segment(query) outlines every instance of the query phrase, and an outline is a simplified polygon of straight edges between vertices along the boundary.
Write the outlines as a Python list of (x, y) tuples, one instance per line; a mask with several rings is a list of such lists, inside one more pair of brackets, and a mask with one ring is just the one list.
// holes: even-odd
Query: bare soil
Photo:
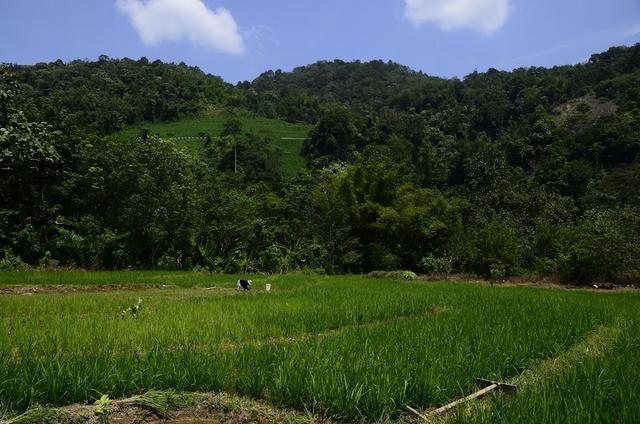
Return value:
[[(242, 424), (246, 423), (265, 424), (273, 423), (320, 424), (330, 424), (331, 420), (299, 412), (276, 408), (261, 401), (255, 401), (220, 393), (186, 393), (182, 394), (155, 392), (155, 397), (162, 399), (165, 395), (167, 402), (162, 413), (145, 405), (144, 399), (145, 395), (119, 400), (113, 400), (102, 415), (97, 413), (94, 405), (77, 404), (59, 408), (39, 408), (7, 421), (0, 421), (0, 424), (25, 424), (45, 422), (84, 424), (120, 424), (143, 423), (196, 424)], [(182, 405), (178, 407), (170, 407), (176, 402)], [(43, 416), (56, 418), (47, 418), (43, 420)]]

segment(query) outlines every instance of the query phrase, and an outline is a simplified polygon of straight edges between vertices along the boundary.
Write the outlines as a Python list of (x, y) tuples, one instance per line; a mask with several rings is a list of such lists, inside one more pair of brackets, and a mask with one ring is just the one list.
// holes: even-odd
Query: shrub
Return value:
[(156, 269), (161, 270), (171, 271), (175, 270), (179, 270), (177, 258), (169, 254), (165, 254), (157, 261), (156, 265)]
[(44, 255), (39, 261), (39, 265), (41, 269), (46, 270), (53, 270), (58, 267), (59, 262), (58, 260), (53, 258), (51, 253), (50, 251), (46, 251)]
[(483, 226), (475, 235), (475, 248), (473, 253), (472, 264), (473, 271), (477, 272), (487, 277), (498, 279), (502, 279), (516, 273), (521, 264), (523, 253), (523, 249), (521, 237), (519, 231), (506, 223), (496, 220), (492, 220)]
[(432, 255), (424, 256), (420, 261), (419, 265), (421, 271), (428, 273), (443, 274), (450, 274), (453, 268), (452, 263), (452, 259), (443, 257), (436, 257)]
[(369, 247), (371, 260), (370, 258), (371, 263), (382, 269), (391, 270), (396, 269), (401, 266), (399, 258), (391, 252), (390, 253), (389, 249), (382, 245), (377, 243), (372, 243)]
[(291, 267), (290, 259), (286, 247), (275, 244), (268, 247), (261, 252), (258, 259), (258, 264), (261, 271), (283, 273), (288, 272)]
[(0, 261), (0, 270), (6, 271), (10, 271), (22, 269), (28, 266), (23, 262), (19, 256), (14, 255), (11, 249), (4, 249), (4, 257)]
[(557, 263), (557, 272), (564, 281), (585, 284), (596, 282), (608, 282), (621, 283), (632, 282), (634, 277), (640, 273), (640, 212), (631, 208), (610, 210), (591, 210), (574, 226), (568, 229), (561, 242), (561, 250)]
[(410, 271), (391, 271), (387, 273), (386, 278), (395, 279), (399, 279), (411, 281), (417, 279), (417, 275), (414, 272)]
[(407, 271), (399, 270), (397, 271), (372, 271), (366, 275), (367, 277), (380, 279), (384, 278), (391, 279), (398, 279), (411, 281), (417, 279), (417, 275), (411, 271)]
[(208, 274), (210, 273), (210, 269), (206, 266), (197, 265), (192, 268), (192, 272), (195, 273)]

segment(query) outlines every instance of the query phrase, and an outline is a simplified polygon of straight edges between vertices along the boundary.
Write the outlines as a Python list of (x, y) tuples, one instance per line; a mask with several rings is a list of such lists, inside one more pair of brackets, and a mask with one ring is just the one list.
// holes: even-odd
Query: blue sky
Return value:
[(232, 82), (254, 78), (267, 69), (289, 69), (321, 60), (383, 59), (395, 61), (432, 75), (462, 77), (476, 70), (483, 71), (491, 67), (508, 70), (524, 66), (550, 66), (584, 61), (592, 54), (614, 45), (629, 45), (640, 42), (640, 0), (1, 0), (0, 13), (0, 62), (27, 64), (52, 60), (95, 59), (102, 53), (112, 57), (146, 58), (188, 63)]

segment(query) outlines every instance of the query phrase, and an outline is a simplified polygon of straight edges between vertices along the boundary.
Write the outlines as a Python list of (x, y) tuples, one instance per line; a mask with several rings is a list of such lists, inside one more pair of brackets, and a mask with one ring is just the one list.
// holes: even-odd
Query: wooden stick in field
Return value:
[(426, 421), (428, 421), (428, 418), (413, 408), (407, 405), (404, 406), (408, 409), (408, 410), (416, 415)]
[[(430, 416), (442, 414), (464, 403), (480, 398), (497, 389), (513, 395), (516, 391), (516, 386), (514, 385), (483, 379), (476, 379), (476, 383), (483, 388), (463, 398), (458, 399), (432, 411), (429, 414)], [(416, 410), (406, 405), (406, 408), (424, 420), (428, 422), (429, 418)]]

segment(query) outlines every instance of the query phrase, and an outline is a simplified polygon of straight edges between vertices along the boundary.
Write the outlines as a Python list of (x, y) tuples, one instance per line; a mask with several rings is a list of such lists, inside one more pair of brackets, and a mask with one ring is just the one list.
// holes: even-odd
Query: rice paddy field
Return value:
[[(405, 422), (417, 419), (405, 407), (409, 405), (427, 416), (432, 409), (475, 391), (475, 376), (518, 385), (515, 396), (496, 394), (468, 404), (434, 420), (464, 423), (635, 423), (640, 418), (640, 294), (634, 291), (606, 292), (455, 282), (409, 282), (350, 276), (325, 277), (312, 275), (256, 276), (253, 291), (244, 294), (234, 289), (236, 276), (187, 273), (138, 272), (91, 273), (71, 272), (0, 272), (0, 419), (9, 419), (37, 405), (59, 406), (92, 402), (106, 393), (112, 400), (154, 391), (226, 393), (332, 422)], [(142, 309), (136, 316), (125, 311), (142, 298)]]
[[(290, 123), (277, 119), (271, 119), (258, 116), (247, 115), (239, 118), (242, 123), (244, 131), (249, 131), (261, 136), (266, 137), (271, 140), (271, 147), (281, 154), (283, 173), (287, 175), (294, 175), (299, 170), (305, 167), (305, 161), (300, 152), (311, 127), (305, 124)], [(158, 134), (163, 138), (171, 139), (180, 147), (189, 152), (197, 154), (201, 150), (202, 144), (199, 134), (203, 132), (207, 133), (214, 137), (218, 137), (222, 133), (227, 117), (213, 113), (206, 113), (200, 116), (188, 118), (172, 122), (162, 122), (158, 123), (146, 122), (130, 127), (111, 136), (115, 139), (123, 139), (139, 137), (142, 128), (147, 128), (154, 134)]]

